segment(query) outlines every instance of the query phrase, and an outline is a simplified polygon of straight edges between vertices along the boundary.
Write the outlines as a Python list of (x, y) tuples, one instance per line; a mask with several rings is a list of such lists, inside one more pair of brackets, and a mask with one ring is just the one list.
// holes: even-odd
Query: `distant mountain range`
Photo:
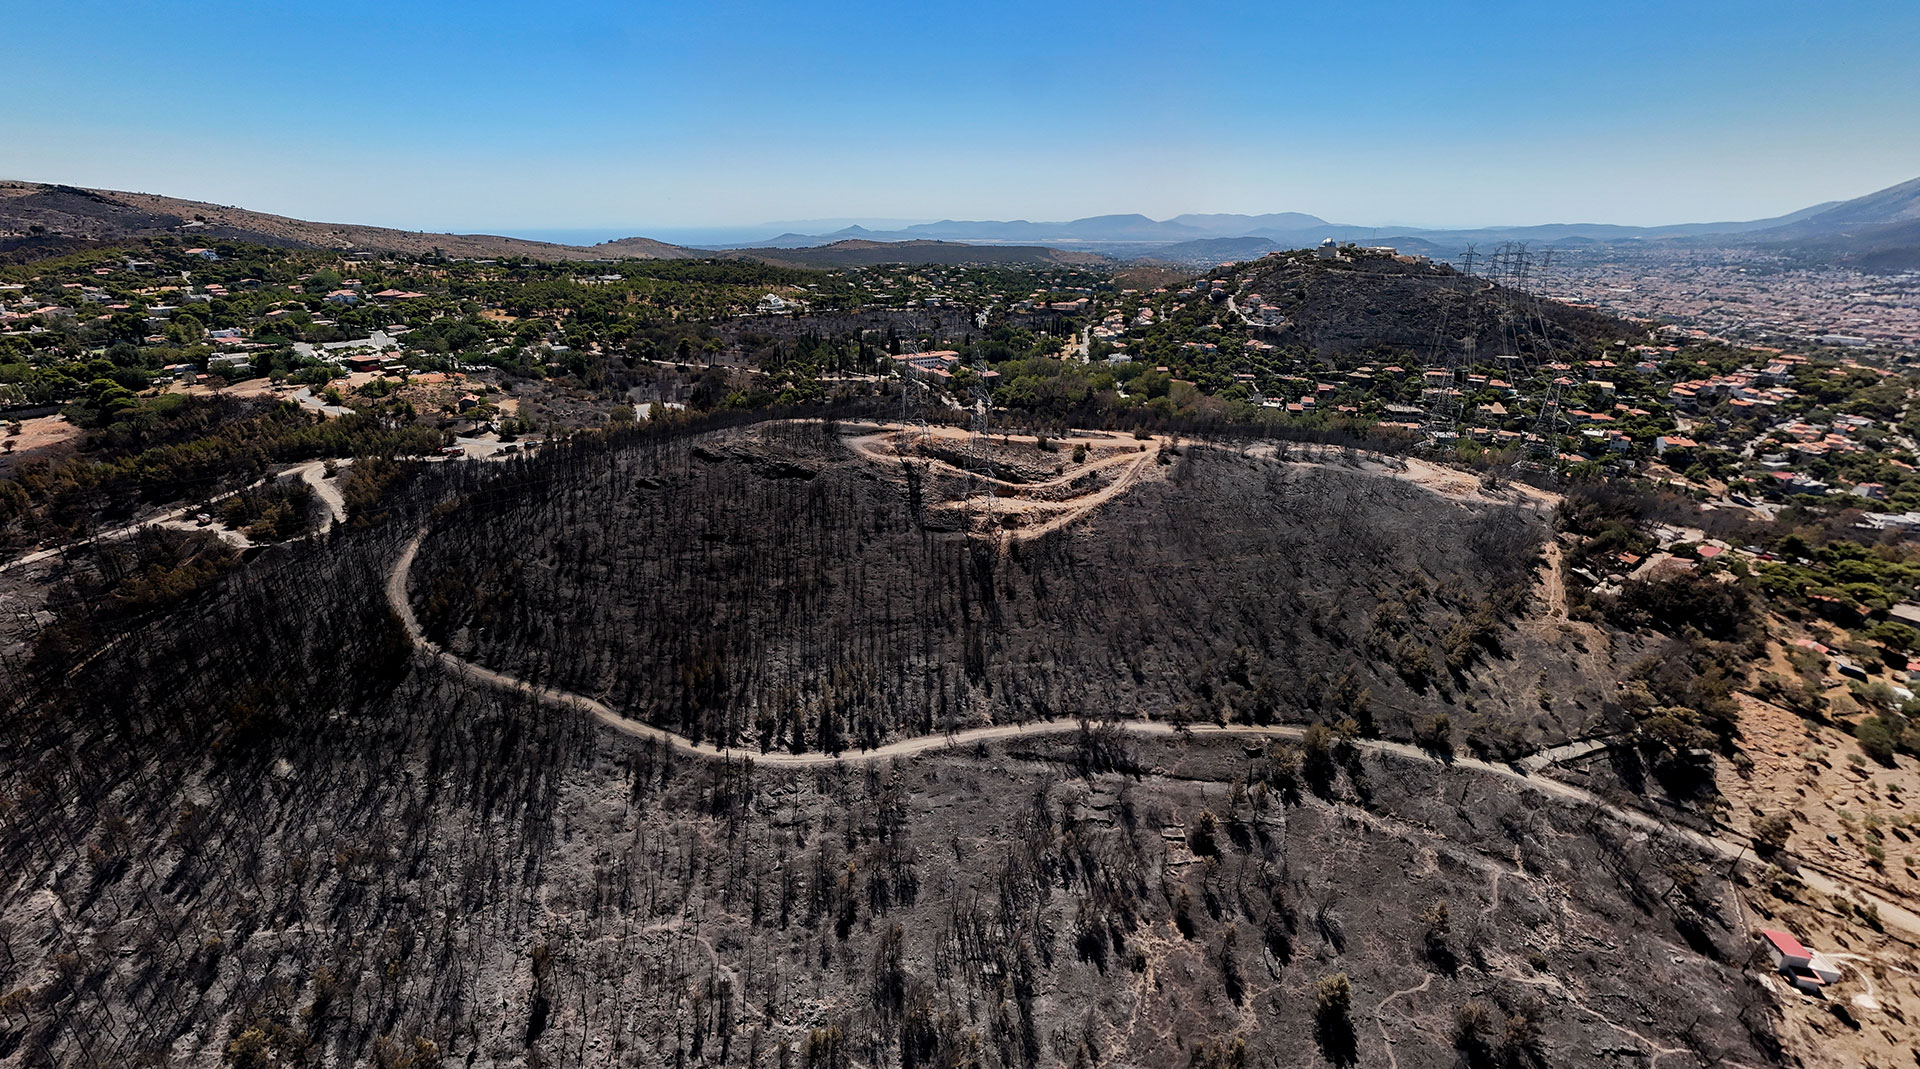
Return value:
[(1183, 264), (1247, 258), (1274, 249), (1313, 245), (1325, 239), (1398, 248), (1448, 258), (1459, 256), (1469, 244), (1485, 247), (1511, 241), (1583, 246), (1658, 241), (1774, 246), (1879, 268), (1920, 264), (1920, 179), (1849, 201), (1828, 202), (1774, 218), (1647, 227), (1578, 223), (1460, 229), (1367, 226), (1335, 222), (1295, 211), (1261, 215), (1191, 214), (1160, 221), (1140, 215), (1104, 215), (1062, 222), (944, 220), (885, 232), (854, 226), (823, 234), (788, 233), (763, 243), (767, 247), (798, 248), (851, 239), (890, 242), (930, 239), (978, 244), (1022, 243), (1101, 253), (1119, 259), (1152, 259)]
[(1746, 236), (1757, 244), (1785, 251), (1813, 261), (1838, 263), (1874, 271), (1920, 270), (1920, 178), (1900, 184)]
[(1324, 230), (1333, 224), (1304, 213), (1287, 212), (1264, 215), (1185, 215), (1161, 222), (1139, 214), (1104, 215), (1063, 222), (995, 221), (944, 221), (915, 225), (892, 231), (878, 231), (855, 225), (817, 236), (790, 232), (758, 244), (768, 247), (798, 247), (849, 239), (883, 241), (935, 240), (990, 244), (1029, 244), (1103, 251), (1105, 246), (1156, 246), (1216, 238), (1287, 237)]
[(1253, 258), (1273, 249), (1312, 246), (1328, 238), (1455, 259), (1471, 244), (1484, 248), (1510, 240), (1575, 247), (1670, 242), (1700, 247), (1743, 246), (1776, 250), (1809, 262), (1838, 263), (1873, 270), (1920, 269), (1920, 178), (1852, 200), (1820, 204), (1787, 215), (1759, 220), (1637, 227), (1602, 224), (1558, 224), (1449, 230), (1341, 224), (1303, 213), (1189, 214), (1162, 221), (1136, 214), (1105, 215), (1060, 222), (947, 220), (878, 231), (854, 224), (822, 234), (785, 233), (747, 248), (687, 247), (636, 236), (586, 246), (493, 235), (423, 233), (350, 224), (316, 223), (225, 206), (153, 195), (20, 182), (0, 182), (0, 257), (20, 259), (81, 247), (170, 233), (250, 241), (292, 247), (385, 250), (484, 258), (520, 256), (552, 260), (733, 256), (779, 263), (843, 266), (895, 262), (1093, 263), (1109, 259), (1198, 264)]
[(892, 263), (940, 264), (977, 264), (1093, 266), (1114, 262), (1108, 257), (1095, 253), (1042, 246), (967, 244), (928, 240), (885, 242), (860, 239), (844, 239), (824, 245), (785, 248), (769, 247), (717, 251), (712, 255), (756, 260), (778, 266), (821, 268), (863, 267)]

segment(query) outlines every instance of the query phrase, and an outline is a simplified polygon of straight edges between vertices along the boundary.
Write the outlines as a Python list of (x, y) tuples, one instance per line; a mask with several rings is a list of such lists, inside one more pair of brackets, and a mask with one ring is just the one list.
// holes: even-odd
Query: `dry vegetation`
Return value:
[(393, 251), (417, 256), (439, 251), (449, 256), (491, 258), (522, 256), (553, 260), (609, 258), (677, 258), (696, 255), (678, 247), (642, 238), (625, 238), (614, 247), (592, 249), (489, 235), (458, 235), (406, 231), (361, 225), (310, 222), (232, 207), (150, 194), (17, 182), (0, 182), (0, 253), (17, 246), (41, 256), (64, 245), (118, 242), (172, 233), (191, 238), (240, 240), (277, 247)]

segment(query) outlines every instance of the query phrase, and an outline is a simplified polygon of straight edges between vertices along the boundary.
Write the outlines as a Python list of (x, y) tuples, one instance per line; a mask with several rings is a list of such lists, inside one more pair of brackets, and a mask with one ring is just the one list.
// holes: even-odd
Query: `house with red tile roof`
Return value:
[(1811, 994), (1820, 994), (1827, 985), (1839, 982), (1841, 975), (1839, 969), (1823, 955), (1807, 947), (1791, 933), (1770, 929), (1760, 929), (1759, 934), (1762, 947), (1766, 950), (1775, 968), (1797, 988)]

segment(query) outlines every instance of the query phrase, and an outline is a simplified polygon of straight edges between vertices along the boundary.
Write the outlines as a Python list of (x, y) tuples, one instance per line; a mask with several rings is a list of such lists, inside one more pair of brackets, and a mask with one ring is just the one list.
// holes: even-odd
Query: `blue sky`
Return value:
[(1302, 211), (1360, 224), (1463, 225), (1588, 221), (1650, 224), (1760, 217), (1868, 192), (1920, 174), (1920, 0), (1551, 3), (1348, 0), (1182, 3), (1003, 3), (492, 2), (5, 0), (0, 8), (0, 176), (157, 192), (308, 217), (428, 229), (495, 230), (619, 226), (682, 227), (830, 217), (1059, 219), (1111, 212)]

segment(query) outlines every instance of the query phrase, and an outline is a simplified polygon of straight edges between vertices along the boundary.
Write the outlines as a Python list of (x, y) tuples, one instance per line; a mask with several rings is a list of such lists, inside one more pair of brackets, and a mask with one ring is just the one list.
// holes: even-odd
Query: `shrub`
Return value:
[(1422, 918), (1425, 925), (1422, 949), (1427, 959), (1446, 974), (1451, 975), (1457, 967), (1456, 957), (1448, 942), (1450, 931), (1450, 919), (1448, 903), (1443, 899), (1437, 899), (1427, 907)]
[(1408, 640), (1401, 643), (1395, 659), (1397, 670), (1405, 681), (1417, 691), (1425, 689), (1433, 679), (1436, 669), (1434, 660), (1427, 646), (1416, 641)]
[(1788, 840), (1792, 825), (1792, 818), (1786, 812), (1777, 812), (1760, 817), (1753, 823), (1753, 838), (1757, 847), (1766, 851), (1777, 851), (1783, 848)]
[(1895, 737), (1886, 722), (1876, 715), (1863, 719), (1856, 727), (1854, 733), (1861, 750), (1877, 762), (1889, 766), (1893, 764)]
[(1503, 1022), (1498, 1022), (1499, 1014), (1484, 1001), (1472, 1000), (1461, 1005), (1456, 1011), (1453, 1038), (1455, 1048), (1465, 1054), (1470, 1065), (1486, 1064), (1490, 1054), (1488, 1039)]

